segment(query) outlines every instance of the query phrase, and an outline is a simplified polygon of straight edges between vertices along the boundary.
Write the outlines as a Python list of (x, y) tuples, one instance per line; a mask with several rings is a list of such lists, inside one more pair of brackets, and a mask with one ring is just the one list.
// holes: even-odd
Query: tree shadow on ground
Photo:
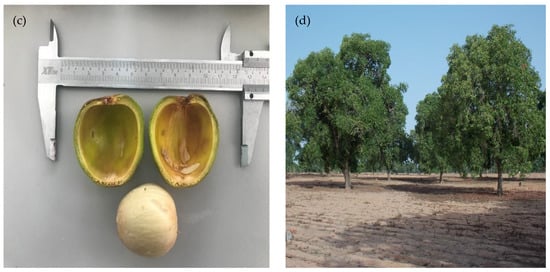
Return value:
[[(335, 188), (340, 189), (345, 189), (345, 184), (343, 180), (329, 180), (325, 181), (315, 180), (295, 180), (293, 181), (287, 181), (285, 185), (293, 185), (298, 186), (309, 189), (314, 189), (318, 188), (331, 189)], [(352, 182), (352, 187), (353, 191), (364, 191), (377, 192), (385, 190), (383, 185), (371, 182), (357, 180), (353, 179)]]
[(353, 226), (322, 239), (334, 246), (345, 250), (345, 255), (327, 257), (322, 265), (326, 267), (338, 267), (375, 266), (385, 263), (401, 263), (429, 267), (545, 267), (545, 199), (534, 201), (503, 201), (501, 206), (486, 214), (467, 214), (451, 213), (439, 215), (412, 217), (398, 217), (373, 223), (364, 223)]
[[(390, 190), (411, 193), (418, 197), (436, 201), (447, 200), (482, 201), (491, 200), (538, 199), (545, 198), (545, 191), (509, 190), (505, 190), (502, 197), (497, 196), (496, 191), (496, 179), (487, 178), (487, 182), (480, 183), (476, 181), (476, 185), (472, 186), (466, 185), (470, 183), (457, 183), (453, 182), (443, 183), (439, 183), (438, 178), (433, 176), (415, 177), (398, 177), (393, 180), (398, 182), (387, 183), (386, 181), (371, 177), (360, 176), (352, 178), (352, 187), (354, 190), (378, 192), (379, 191)], [(309, 189), (320, 188), (333, 189), (331, 188), (343, 189), (346, 187), (342, 177), (335, 176), (327, 178), (325, 177), (317, 179), (299, 179), (287, 180), (285, 184), (298, 186)], [(540, 182), (545, 182), (545, 179)]]
[(412, 184), (396, 184), (392, 185), (387, 185), (386, 187), (396, 191), (400, 191), (412, 193), (423, 194), (434, 194), (438, 195), (445, 194), (469, 194), (492, 195), (496, 194), (495, 188), (483, 187), (459, 187), (455, 186), (435, 185), (430, 185), (424, 186)]
[(402, 184), (393, 184), (385, 186), (385, 188), (397, 191), (412, 193), (415, 197), (432, 201), (475, 201), (480, 202), (492, 200), (494, 201), (517, 200), (545, 200), (545, 191), (511, 190), (505, 190), (503, 196), (497, 196), (495, 187), (464, 187), (444, 185), (436, 184), (438, 185)]
[(299, 180), (297, 181), (287, 181), (286, 184), (289, 185), (295, 185), (306, 188), (322, 187), (329, 188), (345, 188), (345, 185), (343, 181), (317, 181), (319, 180), (313, 181), (303, 181)]
[[(392, 175), (390, 179), (392, 181), (400, 181), (412, 183), (417, 184), (439, 184), (439, 177), (435, 175), (407, 174), (402, 174), (400, 175)], [(360, 176), (353, 177), (354, 180), (373, 181), (382, 182), (382, 183), (387, 181), (387, 175), (362, 175)], [(446, 177), (443, 178), (446, 180)]]

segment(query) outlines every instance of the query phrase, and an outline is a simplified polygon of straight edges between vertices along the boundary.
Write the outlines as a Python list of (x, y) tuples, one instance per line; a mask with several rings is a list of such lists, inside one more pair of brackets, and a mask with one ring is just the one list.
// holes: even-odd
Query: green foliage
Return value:
[(292, 109), (287, 109), (286, 116), (286, 172), (295, 172), (299, 170), (299, 166), (297, 162), (297, 158), (298, 154), (301, 154), (301, 134), (300, 121), (298, 117)]
[[(295, 166), (296, 161), (300, 168), (319, 169), (321, 164), (324, 171), (338, 167), (345, 175), (365, 163), (364, 154), (374, 154), (383, 155), (389, 163), (399, 159), (400, 141), (404, 134), (403, 129), (407, 109), (403, 102), (402, 94), (406, 89), (406, 85), (390, 86), (387, 71), (390, 65), (389, 46), (386, 42), (373, 40), (366, 34), (353, 34), (343, 38), (339, 54), (335, 54), (329, 49), (324, 49), (318, 52), (312, 52), (306, 59), (298, 61), (291, 76), (286, 80), (289, 103), (287, 111), (292, 113), (290, 124), (287, 123), (287, 144), (291, 150), (293, 158), (287, 156), (287, 166)], [(366, 150), (374, 148), (378, 149), (374, 153)]]
[(404, 130), (405, 120), (408, 111), (403, 101), (403, 94), (407, 88), (406, 84), (402, 83), (396, 86), (390, 86), (390, 76), (386, 73), (391, 63), (389, 53), (390, 45), (384, 41), (370, 40), (369, 34), (353, 34), (350, 36), (345, 36), (341, 45), (340, 58), (343, 62), (347, 70), (351, 71), (355, 79), (364, 80), (371, 84), (375, 95), (380, 99), (381, 104), (372, 105), (377, 106), (376, 111), (369, 120), (373, 125), (374, 130), (367, 136), (368, 138), (363, 145), (364, 155), (368, 164), (379, 162), (384, 166), (389, 174), (393, 169), (396, 162), (403, 162), (406, 158), (402, 159), (401, 142), (405, 136)]
[[(544, 106), (541, 102), (540, 77), (531, 65), (531, 55), (529, 49), (517, 38), (511, 26), (494, 26), (486, 37), (478, 35), (468, 36), (464, 45), (454, 45), (447, 59), (449, 66), (448, 72), (442, 79), (442, 84), (438, 90), (441, 106), (440, 112), (444, 119), (442, 130), (447, 136), (446, 145), (447, 160), (456, 169), (464, 171), (480, 172), (495, 166), (500, 176), (504, 170), (514, 175), (520, 171), (526, 172), (532, 169), (532, 160), (545, 151), (545, 121)], [(501, 194), (501, 186), (499, 182), (499, 194)]]
[(356, 156), (357, 149), (370, 125), (364, 121), (370, 115), (369, 110), (363, 103), (370, 103), (369, 90), (365, 85), (358, 85), (349, 80), (350, 73), (344, 69), (343, 63), (336, 57), (330, 49), (325, 49), (317, 53), (312, 53), (304, 60), (298, 62), (291, 77), (287, 81), (287, 88), (292, 107), (296, 108), (296, 115), (300, 117), (302, 133), (306, 149), (308, 146), (312, 150), (319, 150), (325, 164), (342, 168), (346, 164), (351, 165)]
[(427, 95), (423, 100), (418, 103), (417, 107), (416, 124), (414, 134), (414, 140), (417, 153), (416, 161), (419, 163), (420, 170), (426, 173), (439, 173), (446, 172), (448, 168), (448, 162), (451, 157), (447, 145), (449, 140), (447, 132), (444, 130), (446, 119), (443, 119), (442, 113), (444, 110), (441, 104), (441, 96), (437, 93), (432, 93)]
[(404, 131), (405, 119), (408, 111), (404, 103), (402, 94), (406, 91), (406, 84), (401, 84), (397, 86), (385, 86), (380, 92), (383, 102), (383, 106), (380, 118), (381, 119), (380, 126), (376, 127), (376, 132), (373, 136), (373, 145), (369, 146), (369, 148), (378, 149), (379, 158), (388, 172), (388, 180), (389, 178), (389, 173), (393, 170), (395, 163), (404, 161), (407, 157), (402, 156), (403, 152), (401, 150), (404, 139), (406, 139), (406, 135)]
[[(390, 78), (387, 72), (391, 63), (389, 53), (390, 45), (383, 41), (372, 40), (368, 34), (354, 34), (344, 37), (338, 55), (328, 49), (311, 53), (306, 59), (298, 61), (291, 76), (287, 80), (288, 103), (287, 108), (287, 169), (305, 171), (327, 171), (338, 168), (345, 174), (357, 169), (371, 171), (385, 168), (389, 172), (396, 170), (433, 172), (458, 171), (462, 176), (482, 174), (484, 170), (496, 170), (501, 178), (503, 172), (517, 174), (545, 168), (545, 91), (541, 90), (539, 74), (532, 68), (530, 51), (516, 36), (511, 26), (493, 26), (487, 36), (475, 35), (466, 37), (464, 45), (453, 45), (447, 58), (449, 67), (436, 93), (429, 94), (418, 104), (415, 129), (408, 135), (403, 131), (407, 109), (403, 101), (403, 94), (407, 88), (406, 84), (390, 85)], [(502, 193), (500, 178), (497, 192)]]
[(384, 41), (372, 40), (370, 39), (370, 35), (353, 33), (351, 36), (345, 36), (342, 42), (339, 55), (340, 59), (344, 62), (344, 65), (347, 70), (351, 71), (355, 79), (365, 78), (375, 86), (379, 88), (388, 84), (390, 80), (387, 70), (391, 63), (389, 55), (390, 45)]

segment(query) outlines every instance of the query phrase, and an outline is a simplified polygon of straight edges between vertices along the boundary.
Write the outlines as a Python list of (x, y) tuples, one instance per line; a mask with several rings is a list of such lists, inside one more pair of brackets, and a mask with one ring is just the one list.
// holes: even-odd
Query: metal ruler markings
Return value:
[(54, 59), (39, 59), (38, 83), (53, 83), (65, 86), (78, 86), (149, 89), (175, 89), (196, 90), (243, 91), (242, 86), (246, 84), (255, 85), (269, 85), (269, 67), (244, 67), (242, 61), (205, 61), (154, 59), (115, 59), (59, 57)]

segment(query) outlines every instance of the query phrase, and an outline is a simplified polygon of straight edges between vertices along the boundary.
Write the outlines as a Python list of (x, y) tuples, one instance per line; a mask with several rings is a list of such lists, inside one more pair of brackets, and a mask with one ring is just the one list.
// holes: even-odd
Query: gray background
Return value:
[[(46, 158), (43, 144), (37, 98), (37, 69), (38, 47), (49, 42), (49, 19), (53, 19), (59, 33), (59, 56), (198, 59), (219, 60), (219, 49), (225, 26), (232, 24), (232, 52), (241, 52), (246, 49), (269, 50), (268, 6), (5, 6), (4, 11), (4, 216), (4, 265), (9, 267), (108, 266), (137, 266), (154, 267), (173, 266), (196, 267), (268, 267), (268, 106), (264, 105), (251, 166), (240, 168), (241, 105), (239, 93), (204, 92), (218, 118), (220, 129), (220, 141), (217, 158), (209, 175), (197, 186), (186, 189), (175, 189), (168, 186), (159, 174), (151, 154), (148, 135), (146, 135), (143, 157), (133, 178), (121, 188), (105, 188), (94, 184), (83, 172), (76, 158), (72, 142), (73, 128), (78, 111), (86, 100), (116, 93), (125, 93), (131, 96), (141, 105), (148, 130), (148, 121), (154, 105), (165, 95), (187, 95), (186, 91), (164, 91), (57, 87), (57, 161), (53, 162)], [(166, 256), (151, 259), (138, 256), (126, 249), (117, 237), (115, 218), (118, 205), (123, 196), (132, 189), (146, 182), (153, 182), (168, 190), (175, 200), (178, 211), (179, 235), (174, 247)], [(13, 27), (12, 17), (25, 15), (27, 23), (26, 27)]]

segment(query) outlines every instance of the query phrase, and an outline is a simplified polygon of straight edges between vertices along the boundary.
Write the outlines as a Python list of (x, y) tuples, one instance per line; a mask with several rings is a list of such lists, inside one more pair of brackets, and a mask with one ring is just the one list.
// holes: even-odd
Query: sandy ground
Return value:
[(516, 180), (509, 179), (504, 182), (505, 195), (501, 197), (495, 196), (496, 180), (492, 177), (474, 180), (460, 178), (456, 176), (446, 176), (443, 184), (436, 183), (437, 176), (405, 175), (395, 176), (388, 182), (383, 175), (362, 174), (352, 176), (353, 190), (345, 191), (342, 176), (296, 175), (287, 177), (286, 227), (287, 225), (286, 267), (514, 267), (545, 267), (545, 174), (532, 174), (520, 183)]

